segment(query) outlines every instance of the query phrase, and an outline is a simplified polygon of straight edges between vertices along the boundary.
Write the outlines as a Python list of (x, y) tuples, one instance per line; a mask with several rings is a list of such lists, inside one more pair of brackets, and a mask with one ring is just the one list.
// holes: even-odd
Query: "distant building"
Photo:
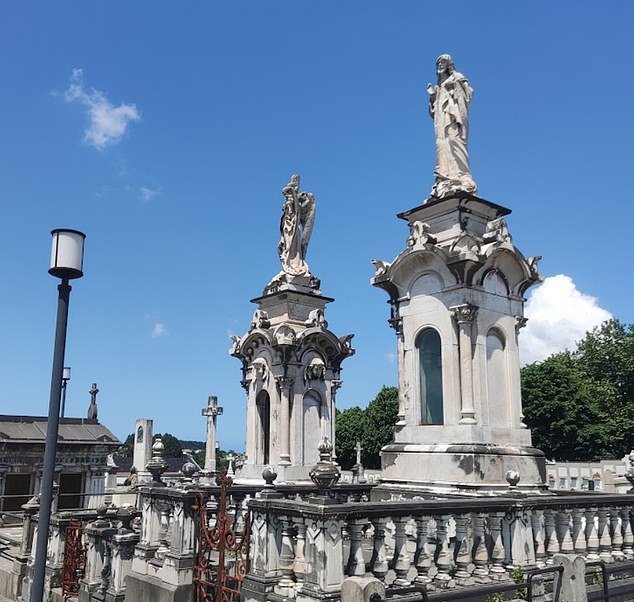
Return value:
[(625, 477), (627, 467), (624, 460), (611, 459), (592, 462), (547, 462), (547, 481), (550, 489), (554, 490), (581, 491), (602, 491), (608, 493), (625, 493), (632, 487)]
[[(107, 456), (115, 451), (121, 444), (117, 437), (96, 419), (60, 418), (55, 479), (59, 486), (58, 509), (95, 507), (96, 499), (104, 493), (104, 476), (107, 469)], [(43, 467), (43, 460), (47, 426), (47, 417), (0, 415), (0, 511), (19, 511), (32, 495), (39, 493)]]

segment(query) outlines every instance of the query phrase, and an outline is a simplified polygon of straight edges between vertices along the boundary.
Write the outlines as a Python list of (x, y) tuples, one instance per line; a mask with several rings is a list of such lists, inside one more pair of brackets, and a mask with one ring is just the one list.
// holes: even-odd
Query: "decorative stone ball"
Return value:
[(155, 455), (162, 455), (162, 452), (163, 454), (165, 448), (161, 438), (157, 438), (157, 439), (152, 446), (152, 451), (153, 451)]
[(272, 465), (267, 465), (262, 472), (262, 477), (265, 482), (267, 487), (273, 487), (273, 482), (278, 476)]
[(507, 481), (511, 487), (515, 487), (518, 483), (520, 480), (520, 473), (516, 470), (511, 470), (507, 471), (505, 476)]
[(107, 504), (103, 504), (99, 506), (98, 506), (96, 510), (98, 519), (101, 519), (105, 517), (107, 513), (109, 507)]
[(196, 469), (195, 465), (191, 462), (186, 462), (181, 469), (181, 471), (186, 478), (191, 478), (196, 471)]

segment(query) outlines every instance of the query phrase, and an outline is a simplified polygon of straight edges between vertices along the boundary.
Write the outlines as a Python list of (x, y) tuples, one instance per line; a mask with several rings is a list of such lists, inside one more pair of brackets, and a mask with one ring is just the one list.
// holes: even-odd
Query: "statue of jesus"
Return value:
[(435, 182), (430, 193), (433, 197), (444, 198), (456, 192), (461, 191), (473, 194), (477, 193), (477, 187), (471, 176), (467, 146), (468, 134), (468, 110), (473, 91), (467, 79), (455, 69), (452, 58), (444, 53), (436, 60), (437, 85), (429, 84), (427, 88), (429, 95), (429, 110), (434, 122), (436, 150)]

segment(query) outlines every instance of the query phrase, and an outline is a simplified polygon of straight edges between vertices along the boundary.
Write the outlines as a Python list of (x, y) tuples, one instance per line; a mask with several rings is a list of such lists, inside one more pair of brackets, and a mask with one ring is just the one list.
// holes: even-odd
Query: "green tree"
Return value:
[(154, 435), (154, 441), (160, 437), (164, 446), (164, 457), (178, 458), (182, 457), (182, 447), (181, 443), (179, 439), (169, 433), (166, 433), (162, 435), (160, 433)]
[(122, 445), (118, 449), (115, 453), (115, 457), (133, 457), (134, 439), (134, 434), (129, 434)]
[(356, 450), (355, 452), (356, 441), (365, 441), (366, 423), (366, 416), (364, 410), (357, 406), (340, 411), (337, 409), (335, 426), (336, 430), (336, 450), (337, 460), (343, 469), (350, 470), (356, 462)]
[(531, 428), (534, 445), (543, 451), (550, 459), (589, 461), (607, 457), (615, 453), (615, 443), (619, 438), (618, 429), (611, 417), (604, 409), (608, 401), (614, 399), (614, 391), (604, 383), (597, 382), (587, 374), (577, 356), (568, 351), (551, 356), (542, 362), (529, 365), (522, 369), (522, 388), (523, 408), (527, 425)]
[(393, 428), (397, 419), (398, 409), (398, 388), (384, 386), (364, 410), (358, 407), (349, 408), (336, 413), (336, 447), (337, 459), (343, 469), (350, 469), (356, 462), (356, 442), (360, 441), (362, 448), (362, 462), (365, 468), (380, 468), (380, 449), (393, 439)]
[(398, 388), (383, 386), (377, 395), (369, 404), (365, 411), (367, 422), (366, 436), (363, 442), (364, 452), (363, 461), (365, 468), (381, 468), (379, 450), (393, 439), (393, 431), (398, 415)]

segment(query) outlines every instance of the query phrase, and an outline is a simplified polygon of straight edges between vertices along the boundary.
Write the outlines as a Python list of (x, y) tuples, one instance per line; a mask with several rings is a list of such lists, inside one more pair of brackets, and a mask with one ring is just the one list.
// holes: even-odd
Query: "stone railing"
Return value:
[(575, 554), (589, 561), (615, 562), (634, 559), (634, 538), (632, 528), (634, 496), (597, 494), (532, 497), (509, 497), (342, 503), (333, 503), (328, 499), (292, 502), (274, 497), (251, 500), (252, 524), (251, 566), (243, 589), (245, 601), (264, 601), (270, 592), (299, 600), (331, 599), (340, 597), (342, 583), (346, 577), (373, 576), (389, 588), (400, 588), (417, 584), (429, 592), (518, 579), (527, 570), (553, 564), (555, 555)]

